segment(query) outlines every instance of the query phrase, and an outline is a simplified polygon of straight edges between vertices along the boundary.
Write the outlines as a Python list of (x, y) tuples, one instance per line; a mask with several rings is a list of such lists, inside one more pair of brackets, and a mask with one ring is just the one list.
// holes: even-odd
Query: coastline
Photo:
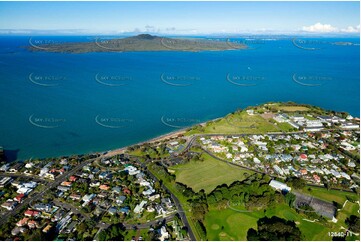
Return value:
[(131, 144), (127, 145), (126, 146), (113, 149), (96, 151), (92, 151), (81, 153), (77, 153), (62, 155), (61, 154), (53, 156), (36, 157), (24, 158), (18, 158), (14, 160), (12, 160), (6, 161), (10, 163), (29, 160), (30, 159), (55, 159), (63, 157), (69, 157), (79, 155), (81, 155), (102, 154), (102, 157), (109, 157), (121, 154), (123, 154), (129, 147), (137, 145), (142, 145), (146, 143), (152, 143), (161, 141), (166, 139), (173, 138), (174, 138), (179, 135), (186, 133), (187, 129), (197, 125), (204, 125), (208, 122), (216, 121), (217, 120), (223, 118), (223, 115), (222, 117), (218, 117), (213, 119), (207, 120), (203, 122), (194, 124), (183, 128), (166, 133), (162, 134), (146, 140)]
[[(161, 141), (166, 139), (173, 138), (176, 136), (183, 134), (184, 134), (189, 127), (188, 127), (186, 128), (185, 128), (161, 135), (154, 138), (152, 138), (148, 140), (140, 142), (130, 145), (121, 148), (113, 149), (115, 150), (104, 151), (103, 153), (106, 152), (108, 152), (102, 157), (109, 157), (117, 155), (124, 153), (129, 147), (137, 145), (141, 145), (147, 143), (152, 143)], [(98, 153), (102, 153), (103, 152), (96, 152)]]
[[(118, 155), (124, 153), (125, 150), (132, 146), (145, 144), (146, 143), (152, 143), (161, 141), (166, 139), (173, 138), (174, 138), (179, 135), (186, 133), (187, 129), (188, 129), (196, 125), (200, 125), (204, 126), (207, 122), (212, 122), (222, 118), (224, 117), (219, 117), (210, 120), (204, 121), (205, 122), (195, 124), (191, 126), (185, 127), (181, 129), (164, 134), (153, 138), (130, 145), (124, 147), (111, 150), (107, 151), (102, 151), (104, 152), (108, 152), (102, 157), (110, 157), (116, 155)], [(102, 153), (102, 152), (96, 152), (98, 153)]]
[[(23, 160), (23, 161), (31, 159), (55, 159), (63, 157), (69, 157), (73, 156), (82, 155), (101, 154), (102, 157), (109, 157), (117, 155), (122, 154), (130, 147), (138, 145), (142, 145), (146, 143), (152, 143), (159, 142), (166, 139), (174, 138), (178, 136), (186, 133), (188, 129), (198, 125), (204, 126), (207, 123), (216, 121), (225, 117), (231, 113), (229, 113), (219, 117), (210, 119), (200, 123), (196, 123), (192, 125), (185, 127), (166, 133), (141, 141), (121, 147), (116, 148), (112, 148), (108, 150), (90, 151), (86, 151), (83, 153), (76, 153), (63, 155), (59, 154), (59, 155), (39, 157), (34, 157), (19, 159), (8, 161), (9, 163), (16, 162)], [(310, 104), (298, 104), (304, 106), (315, 106)], [(260, 105), (270, 103), (278, 103), (276, 102), (267, 102)], [(241, 109), (246, 109), (254, 106), (249, 106)], [(279, 103), (285, 103), (284, 101)], [(329, 111), (331, 110), (325, 109), (323, 109)], [(255, 106), (259, 106), (259, 104)]]

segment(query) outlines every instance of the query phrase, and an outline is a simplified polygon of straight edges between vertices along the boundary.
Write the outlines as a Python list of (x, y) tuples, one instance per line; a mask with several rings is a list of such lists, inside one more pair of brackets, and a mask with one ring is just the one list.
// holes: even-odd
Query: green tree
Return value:
[(272, 218), (264, 217), (257, 221), (257, 231), (253, 229), (248, 230), (247, 236), (247, 240), (260, 241), (258, 240), (276, 241), (293, 240), (293, 241), (302, 239), (302, 235), (300, 230), (296, 226), (295, 222), (286, 220), (275, 216), (271, 217)]
[(358, 233), (360, 232), (360, 217), (353, 215), (350, 216), (350, 217), (345, 220), (345, 222), (349, 229), (350, 230), (353, 232)]

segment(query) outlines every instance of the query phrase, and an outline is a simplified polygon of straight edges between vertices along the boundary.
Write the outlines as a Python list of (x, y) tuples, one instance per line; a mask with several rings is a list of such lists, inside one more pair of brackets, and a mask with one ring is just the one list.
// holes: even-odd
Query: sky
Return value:
[(360, 28), (360, 2), (355, 2), (0, 2), (0, 34), (32, 34), (36, 33), (75, 34), (97, 34), (154, 33), (187, 35), (194, 34), (246, 33), (281, 34), (303, 33), (316, 34), (359, 34)]

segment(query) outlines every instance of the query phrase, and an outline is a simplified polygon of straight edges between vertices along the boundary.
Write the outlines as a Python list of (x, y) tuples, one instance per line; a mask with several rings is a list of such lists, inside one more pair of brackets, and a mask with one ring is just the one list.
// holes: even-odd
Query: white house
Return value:
[(18, 194), (22, 194), (26, 195), (30, 193), (32, 190), (31, 188), (24, 187), (20, 187), (17, 191)]
[(163, 241), (169, 238), (169, 233), (167, 231), (165, 226), (162, 226), (160, 230), (159, 229), (160, 238), (159, 236), (160, 241)]
[(275, 165), (273, 167), (276, 172), (281, 175), (284, 175), (284, 172), (283, 171), (279, 166)]
[(89, 194), (85, 195), (82, 199), (83, 201), (87, 203), (87, 202), (91, 201), (95, 196), (96, 198), (96, 194)]
[(134, 208), (134, 213), (138, 213), (138, 214), (142, 212), (144, 208), (143, 208), (147, 203), (148, 202), (144, 200)]

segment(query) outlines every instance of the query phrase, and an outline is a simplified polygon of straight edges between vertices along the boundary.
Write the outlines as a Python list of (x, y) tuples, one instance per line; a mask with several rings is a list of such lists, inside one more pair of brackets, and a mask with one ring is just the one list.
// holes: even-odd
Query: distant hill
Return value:
[(136, 36), (118, 39), (112, 39), (96, 38), (90, 42), (59, 43), (36, 45), (29, 42), (31, 44), (26, 48), (31, 51), (61, 52), (64, 53), (77, 53), (100, 52), (147, 51), (217, 51), (241, 49), (245, 49), (246, 45), (238, 43), (233, 43), (226, 41), (207, 40), (201, 39), (170, 38), (162, 37), (146, 34), (141, 34)]

